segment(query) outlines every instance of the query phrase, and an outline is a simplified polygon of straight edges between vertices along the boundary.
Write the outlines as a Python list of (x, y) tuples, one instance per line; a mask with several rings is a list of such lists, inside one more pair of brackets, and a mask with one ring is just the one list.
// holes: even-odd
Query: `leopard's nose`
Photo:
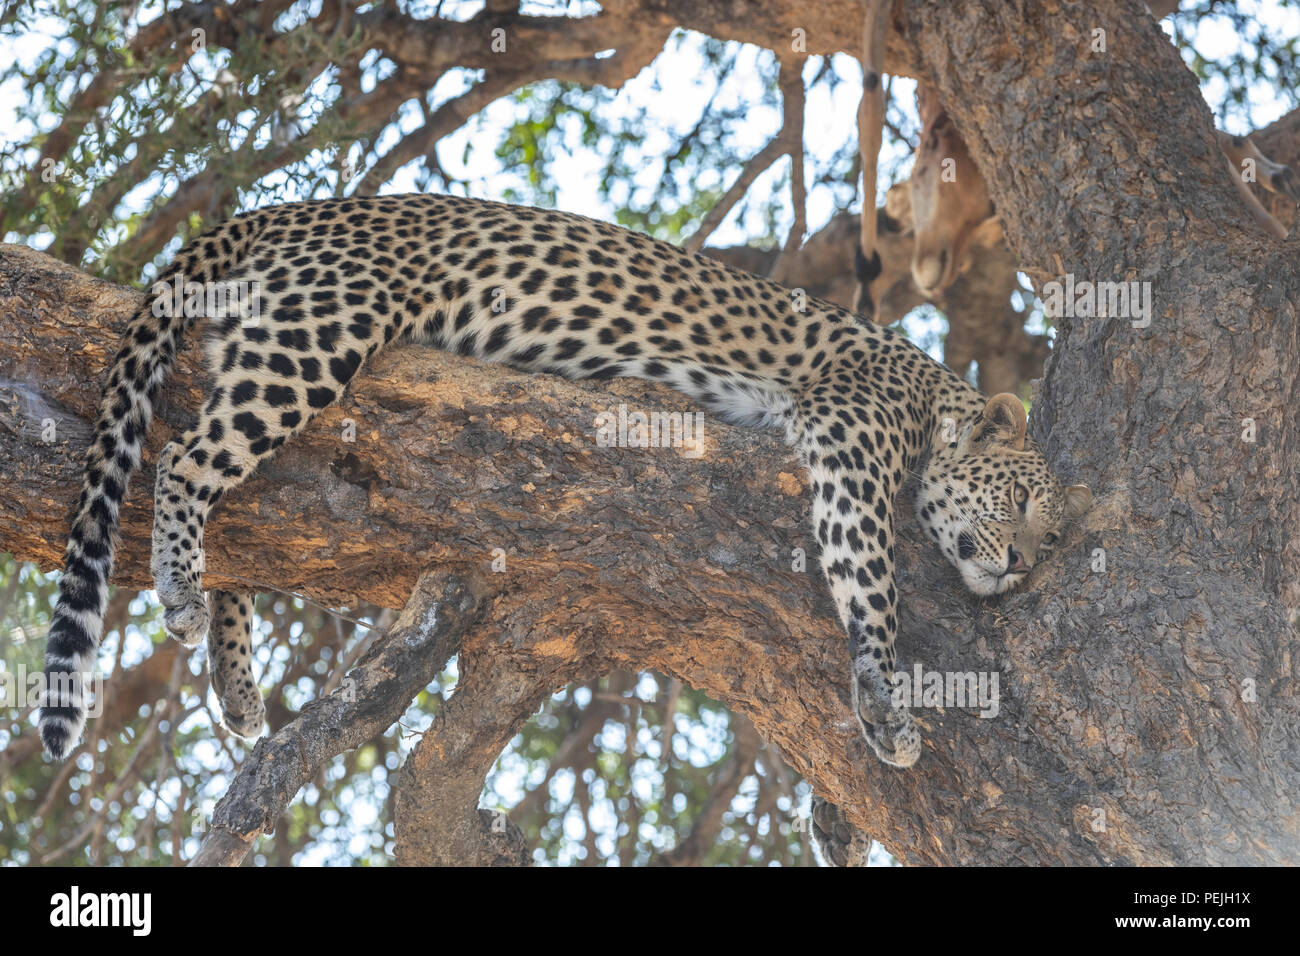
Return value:
[(1011, 546), (1009, 546), (1009, 562), (1006, 574), (1019, 573), (1026, 573), (1032, 570), (1032, 566), (1025, 561), (1023, 555)]

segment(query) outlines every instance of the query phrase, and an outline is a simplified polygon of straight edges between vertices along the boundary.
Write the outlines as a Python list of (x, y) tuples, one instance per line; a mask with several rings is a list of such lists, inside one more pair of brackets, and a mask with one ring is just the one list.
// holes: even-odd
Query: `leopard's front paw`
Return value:
[(822, 860), (829, 866), (867, 866), (871, 843), (870, 837), (847, 821), (840, 809), (823, 798), (813, 795), (811, 810), (812, 837)]
[(921, 737), (913, 719), (906, 707), (895, 702), (883, 682), (860, 681), (856, 688), (855, 710), (866, 740), (881, 760), (890, 765), (905, 768), (915, 764), (921, 754)]
[(921, 739), (919, 731), (910, 713), (906, 708), (896, 707), (890, 711), (882, 722), (872, 723), (862, 720), (863, 731), (868, 743), (883, 762), (896, 767), (907, 768), (915, 765), (921, 753)]

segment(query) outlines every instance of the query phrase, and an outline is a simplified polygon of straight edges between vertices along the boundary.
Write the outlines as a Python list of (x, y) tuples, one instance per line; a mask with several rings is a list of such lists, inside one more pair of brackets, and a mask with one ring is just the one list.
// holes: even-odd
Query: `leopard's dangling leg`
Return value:
[[(164, 625), (170, 635), (187, 647), (194, 647), (207, 635), (211, 683), (220, 703), (222, 724), (240, 737), (255, 737), (261, 732), (265, 716), (264, 704), (251, 669), (252, 596), (217, 590), (206, 596), (201, 587), (204, 568), (203, 533), (209, 512), (224, 491), (240, 479), (198, 466), (193, 454), (185, 454), (183, 444), (174, 442), (164, 447), (157, 466), (152, 566), (156, 590), (165, 608)], [(200, 452), (198, 458), (207, 461), (207, 452)]]
[(181, 444), (173, 441), (164, 447), (157, 463), (155, 489), (155, 513), (151, 565), (155, 588), (165, 609), (164, 627), (172, 637), (188, 648), (197, 646), (209, 631), (210, 614), (201, 583), (204, 566), (202, 538), (208, 507), (206, 491), (201, 502), (196, 496), (198, 489), (176, 466), (185, 455)]
[[(867, 543), (865, 549), (839, 557), (837, 572), (842, 583), (852, 582), (857, 592), (843, 597), (844, 587), (831, 586), (848, 634), (853, 666), (852, 698), (854, 710), (868, 743), (884, 763), (904, 768), (914, 765), (922, 752), (920, 734), (907, 707), (895, 699), (895, 678), (897, 619), (897, 594), (894, 582), (893, 530), (892, 511), (886, 511), (882, 520), (874, 520), (875, 516), (858, 515), (880, 529)], [(884, 547), (879, 546), (881, 530), (890, 544)]]
[(250, 454), (247, 441), (231, 440), (221, 416), (206, 408), (197, 426), (180, 441), (167, 444), (159, 457), (156, 480), (152, 564), (155, 588), (165, 609), (164, 627), (171, 636), (187, 647), (197, 646), (208, 633), (213, 615), (201, 585), (205, 564), (203, 542), (205, 525), (213, 508), (225, 493), (239, 484), (273, 448), (267, 447)]
[[(338, 348), (342, 355), (331, 359), (327, 370), (333, 384), (326, 384), (319, 359), (304, 357), (297, 360), (277, 351), (268, 362), (262, 359), (266, 329), (231, 318), (215, 325), (208, 343), (208, 364), (215, 380), (195, 427), (164, 448), (157, 466), (152, 567), (157, 593), (167, 609), (163, 621), (169, 634), (186, 646), (196, 646), (208, 632), (211, 616), (202, 588), (204, 527), (211, 510), (225, 493), (241, 484), (254, 469), (335, 400), (362, 365), (365, 355), (377, 348), (381, 331), (367, 326), (368, 338), (347, 337)], [(275, 293), (262, 295), (265, 311), (277, 321), (280, 334), (303, 331), (290, 328)]]
[(208, 596), (213, 619), (208, 635), (208, 657), (212, 687), (220, 702), (222, 724), (235, 735), (245, 738), (254, 738), (261, 733), (265, 720), (265, 705), (252, 668), (252, 643), (253, 595), (215, 590)]
[(813, 520), (821, 551), (821, 564), (848, 637), (853, 664), (852, 697), (854, 710), (866, 739), (881, 760), (896, 767), (911, 767), (920, 756), (921, 737), (907, 708), (894, 699), (895, 641), (898, 625), (894, 565), (893, 497), (901, 480), (901, 469), (894, 469), (881, 449), (884, 468), (863, 456), (859, 447), (857, 458), (847, 448), (841, 423), (811, 420), (804, 440), (813, 492)]

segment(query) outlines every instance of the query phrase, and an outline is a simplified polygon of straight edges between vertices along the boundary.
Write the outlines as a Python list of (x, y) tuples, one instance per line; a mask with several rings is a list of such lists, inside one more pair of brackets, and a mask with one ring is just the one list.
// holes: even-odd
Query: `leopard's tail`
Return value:
[(66, 757), (83, 732), (86, 715), (86, 693), (99, 646), (118, 529), (120, 510), (132, 472), (137, 468), (157, 393), (170, 371), (185, 331), (197, 318), (175, 310), (176, 298), (171, 291), (179, 280), (184, 306), (184, 287), (190, 283), (211, 283), (223, 277), (242, 257), (261, 226), (257, 213), (225, 222), (186, 246), (162, 275), (128, 325), (109, 372), (86, 457), (81, 494), (73, 517), (45, 657), (45, 679), (39, 723), (46, 755), (57, 760)]

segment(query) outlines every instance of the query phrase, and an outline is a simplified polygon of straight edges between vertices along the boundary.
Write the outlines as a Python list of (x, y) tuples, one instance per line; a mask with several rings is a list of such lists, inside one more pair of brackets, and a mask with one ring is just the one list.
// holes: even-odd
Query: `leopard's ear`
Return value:
[(992, 439), (1020, 450), (1024, 449), (1027, 425), (1027, 415), (1024, 407), (1019, 398), (1011, 393), (1000, 393), (989, 400), (972, 435), (973, 439), (981, 441)]
[(1073, 520), (1080, 518), (1090, 510), (1092, 505), (1092, 495), (1089, 488), (1082, 484), (1069, 485), (1063, 489), (1064, 497), (1064, 511), (1067, 518)]

